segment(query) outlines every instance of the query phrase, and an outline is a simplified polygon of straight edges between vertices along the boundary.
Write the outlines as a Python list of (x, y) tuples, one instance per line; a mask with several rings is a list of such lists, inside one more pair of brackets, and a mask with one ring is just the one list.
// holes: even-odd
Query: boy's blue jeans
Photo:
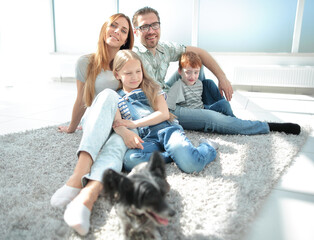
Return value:
[(208, 110), (212, 110), (218, 112), (219, 112), (225, 115), (235, 117), (232, 110), (230, 103), (222, 96), (221, 95), (216, 85), (213, 80), (209, 79), (204, 79), (202, 80), (203, 86), (203, 90), (202, 99), (204, 104), (204, 108)]
[[(170, 112), (176, 115), (182, 127), (187, 130), (194, 130), (206, 132), (213, 132), (223, 134), (241, 134), (245, 135), (266, 134), (270, 132), (267, 122), (244, 120), (235, 117), (233, 113), (229, 102), (223, 97), (221, 95), (215, 83), (209, 79), (205, 79), (204, 71), (202, 66), (199, 77), (203, 84), (203, 89), (202, 100), (203, 100), (205, 109), (194, 109), (177, 106), (175, 110)], [(181, 77), (177, 72), (169, 80), (167, 84), (171, 85)]]
[(144, 149), (128, 149), (124, 158), (124, 166), (125, 170), (130, 171), (133, 167), (142, 162), (147, 162), (154, 151), (160, 151), (166, 162), (167, 163), (174, 161), (181, 170), (186, 173), (199, 172), (208, 164), (216, 158), (216, 150), (207, 143), (201, 143), (198, 147), (194, 147), (190, 141), (186, 136), (181, 126), (176, 124), (171, 124), (167, 122), (162, 122), (162, 123), (139, 130), (139, 135), (144, 141), (143, 145)]

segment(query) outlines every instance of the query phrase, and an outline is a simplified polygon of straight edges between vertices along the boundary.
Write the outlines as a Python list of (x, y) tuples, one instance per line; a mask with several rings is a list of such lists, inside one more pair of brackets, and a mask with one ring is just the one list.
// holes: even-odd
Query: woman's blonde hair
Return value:
[[(157, 109), (156, 104), (157, 106), (157, 97), (161, 90), (161, 89), (160, 85), (153, 80), (148, 74), (146, 71), (140, 58), (136, 53), (130, 50), (121, 50), (117, 52), (113, 62), (113, 70), (115, 77), (117, 74), (129, 60), (134, 59), (138, 60), (140, 62), (143, 75), (143, 77), (142, 81), (139, 86), (142, 90), (146, 96), (149, 102), (151, 107), (155, 110)], [(169, 113), (170, 117), (171, 118), (168, 119), (172, 121), (175, 117), (176, 116), (171, 113)], [(120, 82), (120, 86), (122, 86), (121, 80), (117, 80)]]
[(126, 42), (120, 49), (132, 49), (134, 44), (134, 39), (133, 30), (130, 19), (125, 15), (121, 13), (118, 13), (111, 16), (103, 25), (100, 32), (98, 43), (98, 47), (96, 53), (90, 54), (89, 59), (89, 64), (87, 68), (87, 72), (85, 85), (84, 92), (84, 99), (86, 106), (90, 106), (94, 98), (95, 92), (95, 83), (97, 75), (101, 72), (102, 69), (106, 70), (110, 70), (110, 62), (108, 49), (108, 45), (103, 40), (106, 39), (107, 29), (114, 21), (121, 17), (125, 18), (128, 22), (129, 26), (128, 36)]

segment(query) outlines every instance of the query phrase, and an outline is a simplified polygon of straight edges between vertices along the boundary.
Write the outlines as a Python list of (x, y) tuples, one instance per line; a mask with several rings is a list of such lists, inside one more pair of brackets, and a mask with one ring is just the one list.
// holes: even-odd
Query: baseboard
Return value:
[(52, 81), (57, 82), (74, 82), (77, 80), (73, 77), (52, 77), (52, 79), (51, 77)]
[(233, 89), (236, 90), (246, 91), (253, 92), (260, 92), (277, 93), (294, 94), (298, 94), (314, 96), (314, 88), (310, 88), (292, 87), (284, 87), (266, 86), (246, 85), (232, 85)]

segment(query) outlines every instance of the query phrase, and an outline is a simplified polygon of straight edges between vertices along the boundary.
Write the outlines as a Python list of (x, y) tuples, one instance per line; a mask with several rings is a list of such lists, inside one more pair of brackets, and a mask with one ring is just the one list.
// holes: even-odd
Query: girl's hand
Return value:
[(123, 126), (127, 128), (132, 129), (136, 128), (136, 126), (134, 122), (130, 120), (120, 119), (118, 119), (114, 121), (113, 124), (113, 128), (117, 128), (118, 127)]

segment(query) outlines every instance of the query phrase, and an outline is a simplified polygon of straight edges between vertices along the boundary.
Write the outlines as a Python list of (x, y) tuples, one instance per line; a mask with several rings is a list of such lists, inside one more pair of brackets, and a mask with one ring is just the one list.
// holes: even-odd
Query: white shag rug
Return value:
[[(209, 134), (190, 131), (185, 132), (195, 145), (200, 137), (205, 137), (215, 141), (219, 144), (217, 159), (211, 163), (199, 174), (184, 174), (173, 164), (167, 164), (166, 169), (171, 189), (167, 197), (170, 203), (177, 213), (168, 226), (159, 229), (164, 239), (172, 240), (179, 239), (200, 239), (239, 240), (248, 228), (265, 199), (282, 174), (290, 165), (307, 138), (311, 130), (307, 127), (303, 127), (301, 135), (297, 136), (278, 133), (273, 133), (265, 135), (247, 136)], [(66, 225), (63, 220), (63, 210), (53, 209), (50, 205), (50, 198), (55, 191), (63, 185), (72, 172), (77, 161), (76, 152), (82, 132), (79, 131), (73, 134), (58, 133), (55, 126), (25, 132), (0, 136), (0, 235), (2, 239), (80, 239), (82, 238)], [(91, 226), (90, 233), (82, 239), (122, 239), (120, 224), (114, 209), (101, 196), (96, 203), (91, 218)]]

